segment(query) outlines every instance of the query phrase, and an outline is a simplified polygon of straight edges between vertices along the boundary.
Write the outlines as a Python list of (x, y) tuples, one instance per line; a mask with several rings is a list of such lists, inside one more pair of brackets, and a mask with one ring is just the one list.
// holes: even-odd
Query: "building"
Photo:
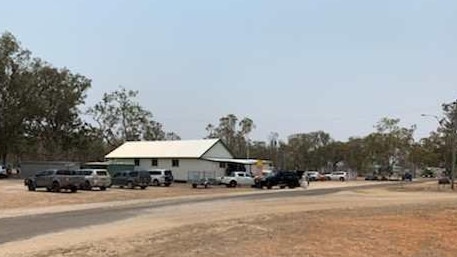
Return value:
[(220, 139), (204, 139), (200, 140), (157, 141), (143, 141), (127, 142), (122, 145), (105, 156), (107, 160), (113, 163), (119, 162), (133, 164), (137, 170), (166, 169), (172, 170), (175, 181), (187, 181), (189, 172), (198, 171), (204, 171), (210, 173), (212, 177), (224, 176), (227, 172), (234, 170), (251, 170), (251, 166), (256, 165), (257, 160), (235, 159), (230, 151)]

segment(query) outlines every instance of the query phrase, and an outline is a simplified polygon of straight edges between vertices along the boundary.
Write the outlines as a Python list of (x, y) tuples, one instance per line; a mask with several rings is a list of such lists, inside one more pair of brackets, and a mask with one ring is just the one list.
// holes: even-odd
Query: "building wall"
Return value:
[[(180, 181), (187, 181), (188, 177), (189, 171), (204, 171), (212, 177), (223, 176), (225, 172), (225, 168), (220, 168), (219, 163), (200, 159), (179, 159), (179, 167), (172, 167), (172, 159), (157, 159), (157, 166), (152, 166), (152, 158), (145, 158), (143, 159), (139, 159), (139, 166), (135, 166), (136, 171), (137, 170), (166, 169), (168, 169), (172, 171), (175, 180)], [(114, 162), (120, 162), (125, 163), (134, 164), (134, 159), (113, 159)]]
[(232, 154), (228, 151), (224, 145), (219, 141), (202, 156), (202, 158), (233, 158)]
[(219, 167), (219, 163), (198, 159), (179, 159), (179, 167), (172, 167), (172, 159), (158, 159), (158, 166), (152, 167), (152, 159), (140, 159), (140, 166), (137, 167), (137, 169), (143, 169), (147, 170), (154, 169), (168, 169), (172, 171), (175, 180), (180, 181), (188, 181), (188, 176), (190, 171), (205, 171), (212, 175), (209, 176), (223, 176), (225, 169)]

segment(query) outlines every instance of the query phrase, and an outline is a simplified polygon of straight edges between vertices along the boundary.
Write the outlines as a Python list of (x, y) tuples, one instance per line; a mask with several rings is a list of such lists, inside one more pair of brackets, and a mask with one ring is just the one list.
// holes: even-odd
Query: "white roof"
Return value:
[(215, 145), (220, 139), (203, 139), (201, 140), (187, 140), (165, 141), (136, 141), (126, 142), (105, 156), (106, 159), (121, 158), (199, 158)]

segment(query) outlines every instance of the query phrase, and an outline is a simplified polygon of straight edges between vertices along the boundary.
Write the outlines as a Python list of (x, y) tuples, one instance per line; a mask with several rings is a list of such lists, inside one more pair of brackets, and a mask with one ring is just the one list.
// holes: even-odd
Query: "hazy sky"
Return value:
[(10, 30), (35, 55), (59, 67), (65, 66), (92, 79), (92, 87), (88, 93), (87, 104), (91, 105), (98, 101), (104, 92), (111, 91), (122, 85), (126, 88), (140, 90), (140, 103), (154, 113), (156, 119), (164, 124), (166, 130), (175, 131), (185, 139), (202, 138), (206, 133), (205, 128), (208, 123), (217, 123), (220, 116), (232, 113), (240, 117), (248, 116), (253, 119), (257, 127), (251, 138), (264, 141), (273, 130), (283, 138), (292, 133), (324, 130), (337, 139), (344, 140), (351, 136), (363, 136), (373, 131), (373, 125), (384, 116), (400, 118), (405, 126), (417, 124), (417, 137), (425, 136), (436, 127), (436, 120), (420, 117), (421, 113), (441, 115), (440, 103), (453, 101), (457, 96), (457, 0), (382, 0), (377, 1), (323, 0), (272, 1), (240, 0), (127, 1), (78, 1), (46, 0), (12, 1), (0, 0), (0, 31)]

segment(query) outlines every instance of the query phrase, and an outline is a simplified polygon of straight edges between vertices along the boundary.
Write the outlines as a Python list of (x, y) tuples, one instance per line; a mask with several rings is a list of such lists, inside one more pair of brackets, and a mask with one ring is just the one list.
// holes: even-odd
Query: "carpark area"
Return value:
[(84, 204), (117, 201), (122, 201), (144, 199), (153, 199), (184, 196), (215, 194), (237, 192), (252, 191), (253, 189), (246, 187), (228, 188), (221, 186), (213, 186), (207, 189), (203, 188), (192, 189), (190, 184), (179, 183), (175, 183), (168, 187), (161, 186), (157, 187), (152, 186), (148, 187), (144, 190), (138, 189), (122, 189), (117, 187), (113, 187), (105, 191), (101, 191), (96, 189), (90, 191), (80, 190), (76, 193), (66, 192), (58, 193), (48, 192), (44, 189), (39, 189), (34, 192), (27, 191), (27, 187), (23, 185), (23, 180), (9, 179), (0, 180), (0, 195), (1, 193), (0, 209), (44, 207), (62, 205)]
[[(66, 205), (85, 204), (107, 202), (135, 200), (168, 198), (173, 197), (183, 197), (188, 196), (228, 194), (235, 193), (250, 192), (260, 190), (247, 186), (228, 188), (222, 185), (218, 186), (213, 185), (208, 188), (201, 187), (193, 188), (190, 184), (180, 183), (174, 183), (169, 187), (159, 186), (161, 187), (150, 186), (144, 190), (136, 189), (123, 189), (116, 187), (103, 191), (96, 189), (90, 191), (80, 190), (76, 193), (65, 192), (59, 193), (48, 192), (44, 189), (39, 189), (34, 192), (27, 191), (27, 187), (24, 185), (22, 180), (12, 179), (4, 179), (0, 181), (0, 193), (2, 196), (0, 203), (0, 209), (47, 207), (49, 206)], [(358, 180), (360, 181), (351, 181), (341, 182), (337, 181), (311, 182), (309, 189), (318, 188), (341, 187), (372, 184), (377, 182)]]

